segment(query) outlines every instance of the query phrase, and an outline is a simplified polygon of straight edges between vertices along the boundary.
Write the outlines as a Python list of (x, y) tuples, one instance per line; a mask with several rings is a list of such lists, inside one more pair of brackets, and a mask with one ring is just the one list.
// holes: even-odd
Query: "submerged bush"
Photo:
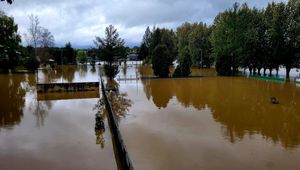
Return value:
[(119, 69), (118, 65), (113, 65), (105, 64), (104, 67), (104, 71), (106, 76), (110, 79), (116, 78), (114, 77), (119, 73)]
[(39, 63), (37, 59), (34, 57), (26, 57), (23, 62), (25, 68), (29, 70), (30, 71), (34, 71), (39, 67)]

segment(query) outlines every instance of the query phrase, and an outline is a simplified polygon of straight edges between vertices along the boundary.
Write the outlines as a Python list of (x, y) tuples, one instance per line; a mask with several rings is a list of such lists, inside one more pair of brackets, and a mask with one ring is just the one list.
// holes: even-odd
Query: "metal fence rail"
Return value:
[(115, 145), (115, 151), (118, 153), (115, 153), (116, 160), (118, 164), (118, 169), (123, 170), (131, 170), (135, 169), (133, 167), (124, 143), (120, 132), (118, 127), (116, 123), (116, 119), (111, 106), (110, 101), (109, 101), (105, 92), (105, 89), (102, 78), (100, 79), (101, 83), (101, 87), (104, 100), (107, 112), (108, 112), (108, 119), (113, 138), (113, 141)]

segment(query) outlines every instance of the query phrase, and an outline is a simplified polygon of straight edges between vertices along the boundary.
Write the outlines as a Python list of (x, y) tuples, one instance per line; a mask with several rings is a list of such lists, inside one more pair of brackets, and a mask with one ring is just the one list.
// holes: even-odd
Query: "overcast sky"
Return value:
[[(70, 41), (74, 47), (94, 47), (93, 40), (98, 36), (103, 37), (105, 27), (110, 24), (114, 25), (118, 30), (121, 37), (126, 40), (126, 45), (131, 46), (140, 44), (142, 37), (147, 26), (151, 27), (154, 25), (161, 27), (173, 28), (174, 29), (185, 21), (192, 22), (198, 22), (202, 21), (211, 24), (215, 16), (226, 9), (231, 7), (235, 1), (242, 3), (246, 2), (252, 7), (263, 8), (272, 0), (79, 0), (14, 0), (14, 4), (10, 5), (4, 2), (0, 2), (0, 10), (5, 12), (8, 15), (14, 17), (15, 21), (19, 26), (19, 31), (22, 36), (26, 32), (29, 25), (28, 15), (33, 14), (38, 16), (40, 21), (40, 25), (50, 30), (54, 36), (56, 45), (61, 46)], [(273, 0), (277, 2), (285, 2), (288, 0)], [(27, 43), (23, 40), (25, 45)]]

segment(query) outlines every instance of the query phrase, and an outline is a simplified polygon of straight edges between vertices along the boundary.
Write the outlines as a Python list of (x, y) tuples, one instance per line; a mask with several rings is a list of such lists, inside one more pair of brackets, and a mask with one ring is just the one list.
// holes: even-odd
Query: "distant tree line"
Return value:
[(232, 8), (218, 15), (215, 19), (212, 29), (211, 41), (212, 45), (212, 54), (216, 60), (216, 69), (219, 74), (224, 75), (232, 75), (236, 74), (239, 67), (248, 68), (251, 74), (253, 73), (261, 75), (261, 70), (263, 70), (263, 74), (266, 75), (266, 70), (269, 69), (269, 75), (272, 76), (272, 70), (276, 69), (276, 75), (278, 75), (279, 66), (283, 65), (286, 69), (286, 79), (289, 79), (289, 73), (292, 67), (299, 67), (300, 59), (300, 0), (289, 0), (288, 4), (282, 3), (271, 3), (264, 9), (259, 10), (255, 8), (249, 8), (246, 4), (240, 5), (235, 3)]
[(13, 0), (2, 0), (0, 1), (5, 1), (10, 4), (12, 4)]
[(55, 41), (54, 37), (50, 31), (40, 25), (38, 16), (29, 15), (29, 27), (27, 33), (24, 34), (24, 38), (27, 42), (27, 46), (22, 46), (21, 41), (21, 37), (18, 33), (18, 27), (15, 23), (13, 17), (8, 17), (5, 13), (0, 11), (0, 71), (5, 72), (14, 72), (16, 68), (19, 69), (26, 69), (32, 71), (36, 70), (40, 65), (43, 66), (49, 65), (53, 67), (56, 65), (67, 64), (78, 64), (76, 63), (84, 64), (89, 63), (94, 66), (96, 61), (99, 60), (105, 61), (105, 67), (107, 71), (107, 75), (112, 78), (119, 72), (118, 66), (121, 61), (126, 62), (127, 56), (130, 53), (135, 53), (138, 51), (138, 47), (131, 48), (127, 47), (124, 47), (124, 40), (120, 38), (115, 28), (111, 25), (106, 28), (106, 37), (104, 38), (96, 37), (95, 43), (97, 48), (75, 50), (72, 46), (70, 42), (66, 43), (64, 47), (55, 47)]
[(190, 68), (193, 65), (203, 68), (204, 67), (208, 68), (212, 65), (214, 60), (211, 55), (211, 45), (210, 41), (211, 29), (212, 28), (201, 22), (199, 23), (192, 23), (194, 24), (186, 23), (182, 24), (181, 26), (177, 28), (176, 32), (165, 28), (153, 28), (152, 31), (147, 26), (139, 51), (139, 58), (143, 60), (146, 63), (151, 63), (154, 71), (154, 74), (160, 77), (168, 77), (170, 73), (169, 69), (170, 64), (171, 66), (176, 59), (178, 63), (173, 76), (187, 76), (191, 73)]
[(28, 29), (28, 33), (24, 34), (26, 40), (28, 45), (25, 47), (21, 45), (21, 37), (18, 33), (18, 27), (13, 18), (7, 16), (4, 12), (0, 11), (0, 70), (3, 72), (14, 72), (17, 67), (23, 67), (26, 69), (33, 71), (41, 64), (48, 64), (50, 61), (55, 62), (58, 64), (76, 64), (76, 51), (72, 47), (70, 41), (63, 48), (54, 47), (54, 37), (49, 30), (39, 25), (39, 20), (37, 16), (31, 15), (29, 17), (30, 25)]
[(151, 63), (154, 70), (155, 75), (162, 77), (169, 76), (169, 66), (172, 65), (173, 61), (177, 59), (178, 64), (173, 76), (186, 76), (190, 74), (190, 67), (193, 65), (200, 67), (210, 67), (215, 63), (216, 70), (219, 75), (233, 75), (237, 74), (239, 68), (249, 69), (250, 74), (266, 75), (266, 71), (268, 68), (270, 77), (275, 69), (278, 76), (279, 67), (283, 65), (286, 69), (286, 78), (288, 81), (291, 68), (299, 67), (300, 63), (300, 0), (289, 0), (288, 4), (282, 3), (269, 3), (265, 9), (249, 8), (246, 3), (241, 5), (235, 3), (233, 7), (217, 15), (212, 25), (209, 26), (203, 23), (185, 23), (178, 27), (176, 32), (163, 28), (154, 28), (151, 30), (147, 26), (139, 51), (139, 57), (146, 63)]

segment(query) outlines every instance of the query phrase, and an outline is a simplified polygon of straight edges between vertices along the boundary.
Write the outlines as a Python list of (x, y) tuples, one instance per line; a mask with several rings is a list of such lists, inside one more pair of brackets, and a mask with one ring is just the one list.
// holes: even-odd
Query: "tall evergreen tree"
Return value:
[(104, 65), (106, 75), (111, 79), (112, 79), (116, 76), (119, 71), (119, 67), (118, 62), (122, 54), (124, 46), (124, 40), (120, 38), (116, 28), (113, 27), (115, 26), (109, 25), (105, 30), (105, 38), (96, 37), (96, 39), (94, 42), (95, 44), (98, 48), (100, 52), (101, 57), (105, 62), (105, 67)]
[(14, 70), (15, 66), (18, 64), (19, 58), (21, 53), (19, 52), (21, 51), (20, 46), (21, 39), (19, 34), (17, 33), (18, 31), (18, 27), (15, 23), (13, 18), (6, 16), (6, 14), (1, 11), (0, 12), (0, 69), (8, 73), (9, 69)]
[(76, 62), (76, 58), (74, 49), (73, 49), (71, 44), (69, 41), (67, 44), (66, 42), (65, 48), (63, 50), (63, 55), (67, 60), (68, 63), (75, 64)]

